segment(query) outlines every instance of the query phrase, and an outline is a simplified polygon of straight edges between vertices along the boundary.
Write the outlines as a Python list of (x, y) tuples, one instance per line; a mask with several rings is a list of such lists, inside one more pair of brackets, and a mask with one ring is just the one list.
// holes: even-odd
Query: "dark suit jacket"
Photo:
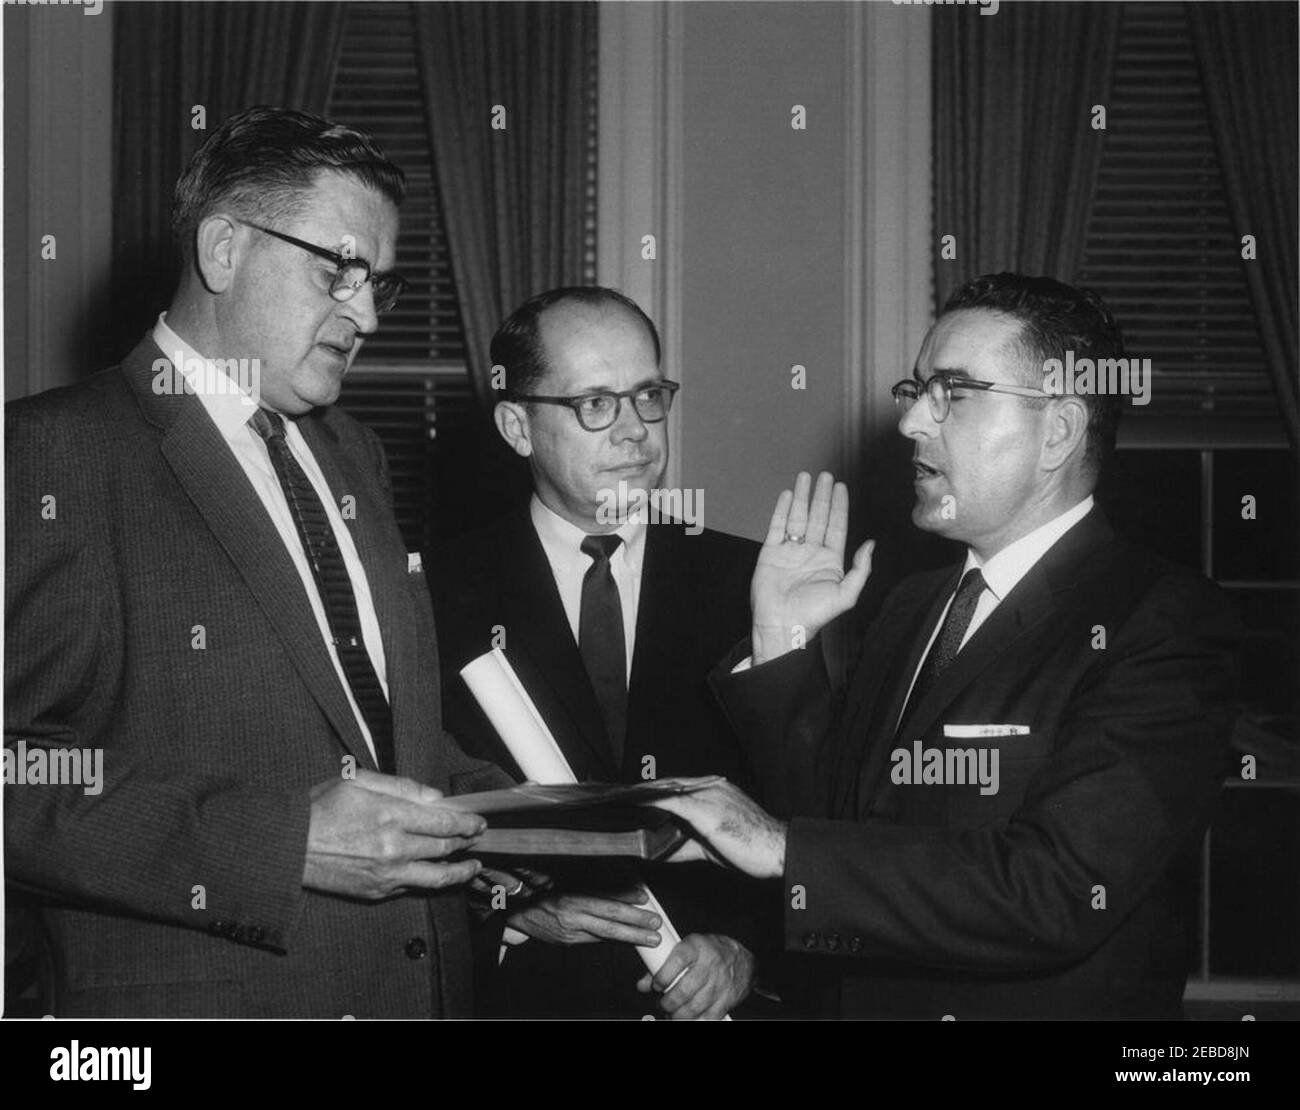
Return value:
[[(651, 755), (655, 778), (716, 773), (744, 782), (744, 766), (735, 741), (705, 682), (715, 661), (750, 624), (748, 592), (759, 545), (708, 529), (692, 537), (680, 525), (656, 524), (648, 526), (629, 695), (628, 726), (621, 766), (617, 766), (544, 550), (524, 505), (490, 528), (449, 543), (431, 561), (431, 582), (443, 650), (444, 705), (447, 722), (469, 752), (520, 773), (459, 676), (459, 667), (491, 648), (494, 627), (505, 629), (505, 652), (550, 727), (579, 780), (638, 782)], [(567, 1016), (626, 1015), (650, 1012), (653, 1002), (633, 989), (645, 968), (632, 948), (610, 944), (557, 947), (531, 941), (509, 950), (500, 976), (493, 976), (496, 1013)], [(727, 933), (758, 946), (757, 885), (704, 865), (665, 865), (644, 870), (651, 886), (682, 934), (705, 931)], [(566, 868), (548, 861), (545, 869), (579, 890), (627, 881), (627, 867), (602, 868), (587, 860)]]
[[(786, 949), (806, 954), (801, 975), (823, 988), (822, 1002), (846, 1016), (930, 1019), (1177, 1016), (1189, 962), (1192, 915), (1191, 867), (1219, 787), (1227, 750), (1237, 619), (1219, 591), (1204, 579), (1116, 538), (1095, 509), (1056, 543), (998, 606), (894, 735), (895, 722), (921, 652), (959, 576), (956, 569), (912, 576), (896, 587), (867, 633), (861, 659), (844, 686), (833, 677), (844, 669), (816, 640), (806, 649), (733, 676), (725, 663), (714, 676), (718, 692), (750, 749), (768, 806), (791, 817), (784, 878)], [(997, 793), (981, 794), (979, 785), (905, 784), (891, 753), (922, 748), (997, 750), (1001, 777)], [(945, 738), (944, 725), (1019, 724), (1029, 734), (983, 738)]]
[[(467, 1014), (471, 1009), (468, 923), (464, 895), (456, 891), (363, 904), (302, 889), (311, 787), (340, 775), (345, 757), (375, 769), (288, 553), (239, 464), (194, 395), (157, 395), (150, 386), (159, 349), (147, 338), (119, 365), (79, 384), (7, 405), (5, 742), (104, 750), (103, 793), (86, 797), (79, 787), (27, 786), (5, 789), (6, 875), (39, 899), (57, 970), (56, 996), (45, 1007), (60, 1015), (381, 1017)], [(442, 732), (434, 629), (423, 576), (412, 572), (391, 509), (382, 449), (376, 437), (338, 410), (324, 408), (299, 422), (335, 496), (355, 496), (356, 516), (349, 524), (374, 597), (387, 660), (398, 773), (446, 789), (457, 774), (477, 779), (476, 768)]]

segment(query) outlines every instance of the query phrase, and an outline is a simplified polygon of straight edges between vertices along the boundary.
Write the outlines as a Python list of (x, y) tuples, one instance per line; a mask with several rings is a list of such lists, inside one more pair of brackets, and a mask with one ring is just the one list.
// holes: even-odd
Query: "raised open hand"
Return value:
[(813, 489), (809, 473), (799, 472), (793, 492), (785, 489), (779, 495), (751, 584), (753, 662), (757, 665), (803, 645), (831, 620), (854, 606), (870, 574), (874, 541), (867, 541), (856, 551), (847, 574), (844, 569), (848, 513), (848, 494), (844, 483), (834, 482), (831, 473), (821, 472)]

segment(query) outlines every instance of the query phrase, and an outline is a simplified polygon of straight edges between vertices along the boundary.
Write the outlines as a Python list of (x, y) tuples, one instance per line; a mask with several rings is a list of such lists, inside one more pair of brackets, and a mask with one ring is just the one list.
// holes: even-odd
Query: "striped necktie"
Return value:
[(379, 770), (391, 774), (396, 772), (391, 709), (364, 643), (354, 591), (338, 542), (325, 509), (307, 475), (292, 454), (286, 441), (283, 417), (261, 408), (249, 419), (252, 427), (266, 443), (270, 459), (287, 501), (324, 606), (337, 655), (354, 698), (372, 738)]

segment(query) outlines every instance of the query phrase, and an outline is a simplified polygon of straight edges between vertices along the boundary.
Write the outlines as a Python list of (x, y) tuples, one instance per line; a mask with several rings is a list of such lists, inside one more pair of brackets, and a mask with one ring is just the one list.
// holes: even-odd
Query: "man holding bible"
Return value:
[(854, 606), (869, 573), (870, 547), (864, 544), (844, 572), (848, 493), (828, 475), (800, 477), (778, 500), (753, 581), (753, 637), (716, 672), (716, 688), (753, 761), (763, 808), (728, 783), (658, 804), (690, 821), (711, 857), (782, 885), (785, 942), (826, 1014), (918, 1020), (1178, 1017), (1191, 951), (1195, 859), (1225, 769), (1238, 621), (1212, 583), (1114, 536), (1092, 498), (1097, 476), (1114, 441), (1119, 399), (1044, 392), (1043, 364), (1052, 358), (1121, 358), (1119, 327), (1096, 295), (1047, 279), (1004, 274), (973, 280), (954, 295), (923, 343), (910, 380), (894, 385), (902, 433), (914, 442), (916, 526), (965, 544), (963, 564), (907, 578), (894, 589), (867, 630), (856, 665), (847, 667), (822, 629)]
[[(484, 820), (436, 804), (458, 782), (466, 792), (509, 780), (464, 756), (441, 728), (434, 626), (419, 560), (406, 552), (394, 518), (383, 450), (376, 436), (334, 407), (345, 373), (403, 287), (393, 268), (404, 177), (365, 134), (298, 111), (253, 107), (226, 120), (197, 151), (177, 185), (173, 223), (184, 266), (171, 304), (119, 366), (6, 407), (5, 740), (11, 754), (100, 754), (104, 779), (94, 793), (64, 782), (5, 786), (5, 877), (35, 905), (53, 971), (41, 1004), (58, 1017), (467, 1017), (471, 1010), (469, 923), (464, 887), (480, 870), (476, 859), (447, 859), (472, 846)], [(229, 374), (229, 366), (256, 368), (244, 382)]]

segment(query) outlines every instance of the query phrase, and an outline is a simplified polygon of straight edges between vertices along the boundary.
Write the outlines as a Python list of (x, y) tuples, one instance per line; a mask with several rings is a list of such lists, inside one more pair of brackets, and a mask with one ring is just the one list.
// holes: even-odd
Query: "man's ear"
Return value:
[(222, 293), (230, 286), (239, 257), (236, 241), (237, 223), (225, 214), (217, 213), (207, 217), (199, 224), (195, 234), (195, 261), (197, 270), (206, 289), (213, 293)]
[(1054, 410), (1049, 415), (1046, 439), (1043, 446), (1042, 463), (1046, 470), (1055, 471), (1077, 454), (1082, 459), (1085, 446), (1089, 416), (1085, 402), (1076, 396), (1067, 395), (1050, 402)]
[(521, 457), (529, 457), (533, 451), (527, 412), (523, 405), (516, 402), (504, 400), (498, 402), (494, 408), (493, 417), (498, 432), (506, 443)]

